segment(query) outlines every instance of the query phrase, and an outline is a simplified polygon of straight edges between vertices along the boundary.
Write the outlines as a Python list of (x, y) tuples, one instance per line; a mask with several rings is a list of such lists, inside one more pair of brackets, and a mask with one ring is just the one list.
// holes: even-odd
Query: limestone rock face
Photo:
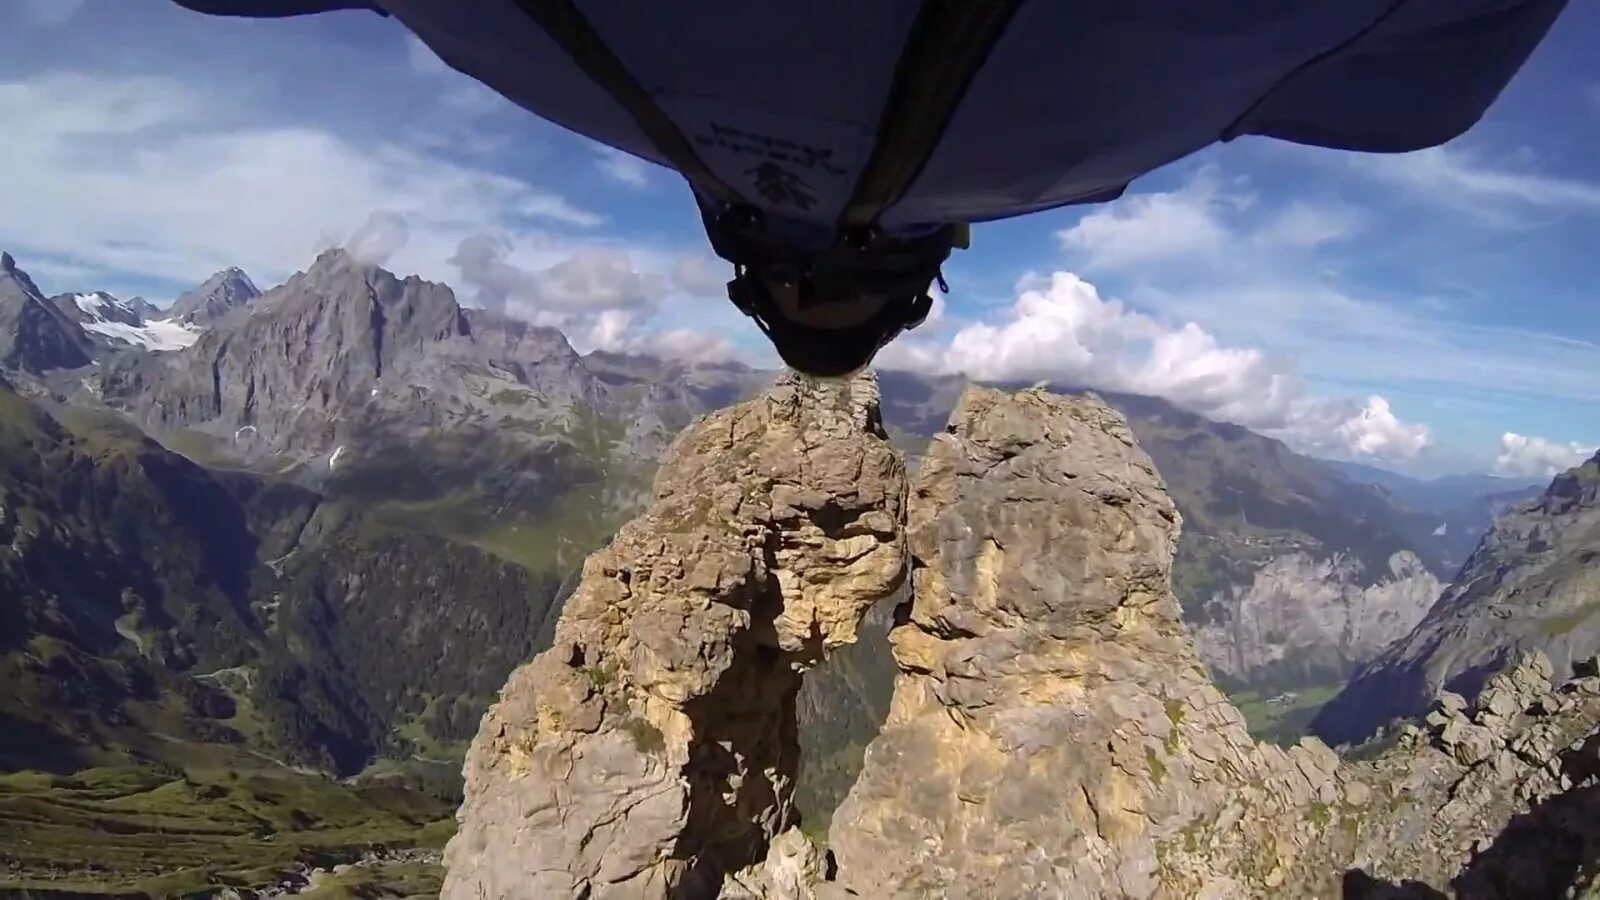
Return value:
[(700, 420), (677, 439), (657, 477), (652, 505), (585, 564), (582, 582), (565, 607), (553, 647), (513, 674), (469, 751), (459, 832), (447, 848), (445, 898), (579, 898), (713, 897), (741, 871), (750, 884), (803, 884), (819, 867), (787, 831), (795, 824), (791, 793), (798, 758), (793, 709), (802, 671), (835, 647), (852, 641), (863, 613), (904, 581), (908, 560), (902, 527), (907, 489), (902, 462), (882, 434), (873, 379), (826, 383), (785, 375), (768, 394)]
[(1272, 558), (1255, 571), (1247, 584), (1232, 585), (1226, 598), (1218, 597), (1209, 621), (1191, 623), (1199, 657), (1213, 673), (1245, 683), (1258, 683), (1263, 672), (1345, 672), (1379, 654), (1387, 644), (1414, 628), (1439, 596), (1443, 585), (1413, 552), (1404, 549), (1391, 555), (1385, 572), (1375, 578), (1364, 570), (1357, 559), (1339, 554), (1320, 559), (1301, 551)]
[(885, 731), (868, 747), (863, 773), (833, 821), (829, 842), (839, 867), (834, 881), (817, 887), (821, 897), (1122, 898), (1435, 897), (1447, 887), (1463, 897), (1546, 896), (1593, 881), (1600, 834), (1591, 812), (1600, 786), (1600, 659), (1585, 677), (1553, 690), (1549, 660), (1530, 655), (1488, 685), (1476, 705), (1446, 696), (1437, 715), (1369, 762), (1345, 762), (1315, 738), (1288, 749), (1250, 741), (1241, 716), (1210, 684), (1180, 623), (1168, 580), (1178, 521), (1158, 479), (1119, 415), (1092, 399), (969, 391), (915, 478), (909, 513), (915, 598), (905, 622), (890, 633), (901, 674)]

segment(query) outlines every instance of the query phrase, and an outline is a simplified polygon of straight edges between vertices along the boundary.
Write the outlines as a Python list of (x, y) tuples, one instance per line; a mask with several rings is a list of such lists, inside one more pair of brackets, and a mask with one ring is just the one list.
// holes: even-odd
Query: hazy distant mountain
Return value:
[(1354, 482), (1378, 486), (1391, 494), (1402, 504), (1419, 512), (1432, 514), (1438, 518), (1433, 530), (1447, 569), (1458, 569), (1497, 516), (1538, 495), (1545, 485), (1541, 480), (1483, 474), (1458, 474), (1429, 479), (1417, 479), (1373, 466), (1350, 462), (1331, 462)]
[(1318, 733), (1336, 742), (1359, 740), (1397, 718), (1422, 714), (1441, 689), (1473, 697), (1487, 680), (1522, 651), (1537, 649), (1547, 653), (1557, 672), (1568, 671), (1573, 661), (1600, 653), (1600, 460), (1600, 455), (1554, 479), (1540, 497), (1499, 518), (1454, 581), (1416, 629), (1362, 669), (1339, 696), (1320, 713), (1314, 725)]

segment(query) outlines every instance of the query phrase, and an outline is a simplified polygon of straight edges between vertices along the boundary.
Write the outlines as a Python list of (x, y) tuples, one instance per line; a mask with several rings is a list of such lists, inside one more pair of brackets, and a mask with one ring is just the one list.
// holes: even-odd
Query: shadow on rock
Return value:
[(1379, 880), (1363, 870), (1356, 869), (1345, 872), (1342, 882), (1342, 900), (1446, 900), (1447, 896), (1424, 883), (1410, 880), (1397, 883)]
[[(1600, 870), (1600, 735), (1594, 735), (1577, 748), (1563, 753), (1560, 762), (1563, 776), (1577, 786), (1540, 802), (1512, 819), (1490, 845), (1476, 853), (1450, 885), (1461, 900), (1560, 898), (1589, 895), (1584, 890), (1595, 888)], [(1343, 878), (1344, 900), (1429, 900), (1448, 896), (1421, 882), (1388, 883), (1361, 870), (1350, 870)]]

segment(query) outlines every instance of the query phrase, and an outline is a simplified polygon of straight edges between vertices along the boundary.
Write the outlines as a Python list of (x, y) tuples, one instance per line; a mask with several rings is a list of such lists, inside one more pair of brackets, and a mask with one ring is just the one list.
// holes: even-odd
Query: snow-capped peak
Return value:
[(77, 307), (87, 315), (104, 318), (109, 308), (113, 308), (124, 313), (133, 314), (133, 309), (128, 303), (103, 292), (97, 292), (74, 294), (73, 299)]
[(199, 337), (200, 329), (192, 325), (163, 320), (147, 320), (133, 304), (103, 292), (72, 294), (72, 302), (83, 315), (80, 325), (85, 331), (124, 345), (143, 347), (156, 352), (181, 349), (194, 343)]

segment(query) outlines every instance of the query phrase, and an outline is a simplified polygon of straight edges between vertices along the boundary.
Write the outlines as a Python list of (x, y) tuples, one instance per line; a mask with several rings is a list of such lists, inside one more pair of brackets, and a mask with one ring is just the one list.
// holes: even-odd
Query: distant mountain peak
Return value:
[(180, 324), (206, 326), (254, 300), (262, 293), (244, 271), (237, 267), (228, 267), (213, 274), (200, 285), (179, 297), (168, 310), (166, 318)]
[(17, 266), (14, 258), (7, 252), (0, 252), (0, 285), (9, 280), (15, 283), (21, 292), (42, 300), (42, 293), (26, 272)]
[(0, 366), (35, 373), (56, 369), (70, 369), (86, 365), (92, 361), (90, 340), (77, 323), (44, 297), (30, 277), (17, 266), (12, 256), (0, 253)]

